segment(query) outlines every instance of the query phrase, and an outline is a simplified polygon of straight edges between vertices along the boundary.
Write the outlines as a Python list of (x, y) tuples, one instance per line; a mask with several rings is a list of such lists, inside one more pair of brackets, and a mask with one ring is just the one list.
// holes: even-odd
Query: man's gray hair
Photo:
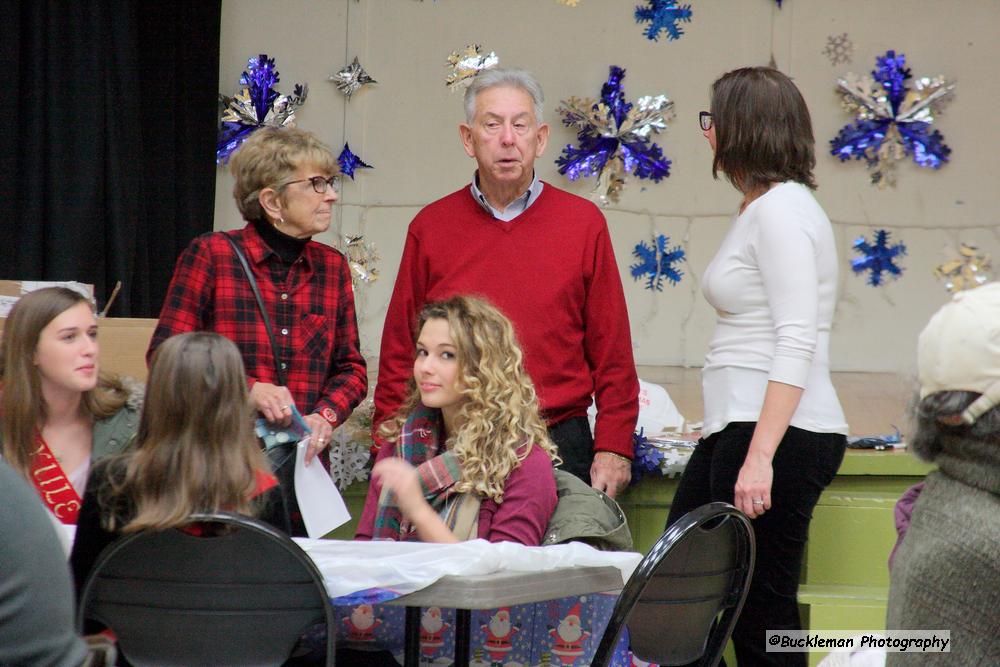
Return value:
[(481, 71), (473, 78), (464, 95), (464, 102), (467, 124), (472, 125), (475, 116), (476, 98), (481, 91), (498, 86), (508, 86), (521, 89), (531, 97), (534, 109), (535, 119), (538, 124), (543, 123), (544, 95), (540, 84), (531, 72), (517, 68), (489, 68)]

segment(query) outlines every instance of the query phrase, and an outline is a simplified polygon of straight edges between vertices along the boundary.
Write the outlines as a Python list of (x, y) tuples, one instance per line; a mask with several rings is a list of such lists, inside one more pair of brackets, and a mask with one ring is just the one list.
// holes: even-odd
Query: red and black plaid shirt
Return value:
[[(360, 352), (350, 268), (342, 254), (330, 247), (310, 240), (290, 268), (270, 249), (250, 223), (240, 231), (227, 232), (242, 248), (254, 273), (274, 331), (278, 357), (297, 407), (303, 414), (318, 413), (332, 423), (342, 423), (367, 393), (366, 363)], [(221, 233), (209, 233), (194, 239), (179, 258), (147, 355), (147, 363), (153, 352), (167, 337), (190, 331), (214, 331), (235, 341), (241, 352), (251, 387), (257, 380), (277, 384), (274, 354), (253, 293), (234, 250)]]

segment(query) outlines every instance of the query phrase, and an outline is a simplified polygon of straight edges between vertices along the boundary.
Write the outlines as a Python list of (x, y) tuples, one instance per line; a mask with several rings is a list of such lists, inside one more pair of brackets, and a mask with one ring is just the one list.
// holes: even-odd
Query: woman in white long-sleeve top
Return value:
[(702, 288), (707, 301), (717, 310), (717, 324), (703, 368), (704, 422), (702, 439), (688, 464), (671, 508), (668, 525), (691, 509), (713, 500), (731, 502), (753, 519), (758, 552), (751, 590), (733, 637), (739, 664), (805, 664), (806, 653), (766, 653), (765, 630), (801, 629), (796, 599), (802, 556), (813, 508), (842, 462), (848, 428), (829, 375), (828, 346), (836, 299), (837, 259), (831, 223), (813, 196), (814, 142), (808, 108), (796, 87), (782, 72), (757, 66), (728, 72), (712, 85), (711, 111), (700, 114), (701, 127), (714, 153), (713, 176), (721, 171), (744, 197), (727, 236), (704, 274)]

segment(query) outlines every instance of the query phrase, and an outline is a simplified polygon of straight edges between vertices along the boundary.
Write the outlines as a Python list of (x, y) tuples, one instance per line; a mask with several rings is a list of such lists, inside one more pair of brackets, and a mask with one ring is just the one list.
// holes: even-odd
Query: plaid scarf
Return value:
[[(440, 410), (428, 408), (421, 403), (406, 420), (402, 427), (395, 454), (415, 466), (424, 497), (459, 540), (477, 538), (479, 498), (473, 494), (456, 492), (454, 486), (462, 477), (462, 466), (456, 455), (451, 452), (438, 453), (441, 446), (440, 437), (443, 427)], [(374, 524), (373, 539), (405, 540), (414, 537), (414, 529), (404, 517), (396, 502), (395, 494), (383, 487)]]

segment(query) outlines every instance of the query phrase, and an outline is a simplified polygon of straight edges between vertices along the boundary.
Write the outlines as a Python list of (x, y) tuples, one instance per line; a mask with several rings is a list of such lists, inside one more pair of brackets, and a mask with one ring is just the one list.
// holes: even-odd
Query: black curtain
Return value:
[(102, 308), (117, 280), (124, 285), (110, 313), (117, 316), (156, 317), (179, 251), (196, 235), (212, 229), (216, 167), (213, 157), (217, 132), (220, 0), (162, 1), (0, 0), (0, 78), (4, 110), (0, 136), (0, 190), (4, 206), (0, 210), (0, 279), (75, 280), (93, 284)]

